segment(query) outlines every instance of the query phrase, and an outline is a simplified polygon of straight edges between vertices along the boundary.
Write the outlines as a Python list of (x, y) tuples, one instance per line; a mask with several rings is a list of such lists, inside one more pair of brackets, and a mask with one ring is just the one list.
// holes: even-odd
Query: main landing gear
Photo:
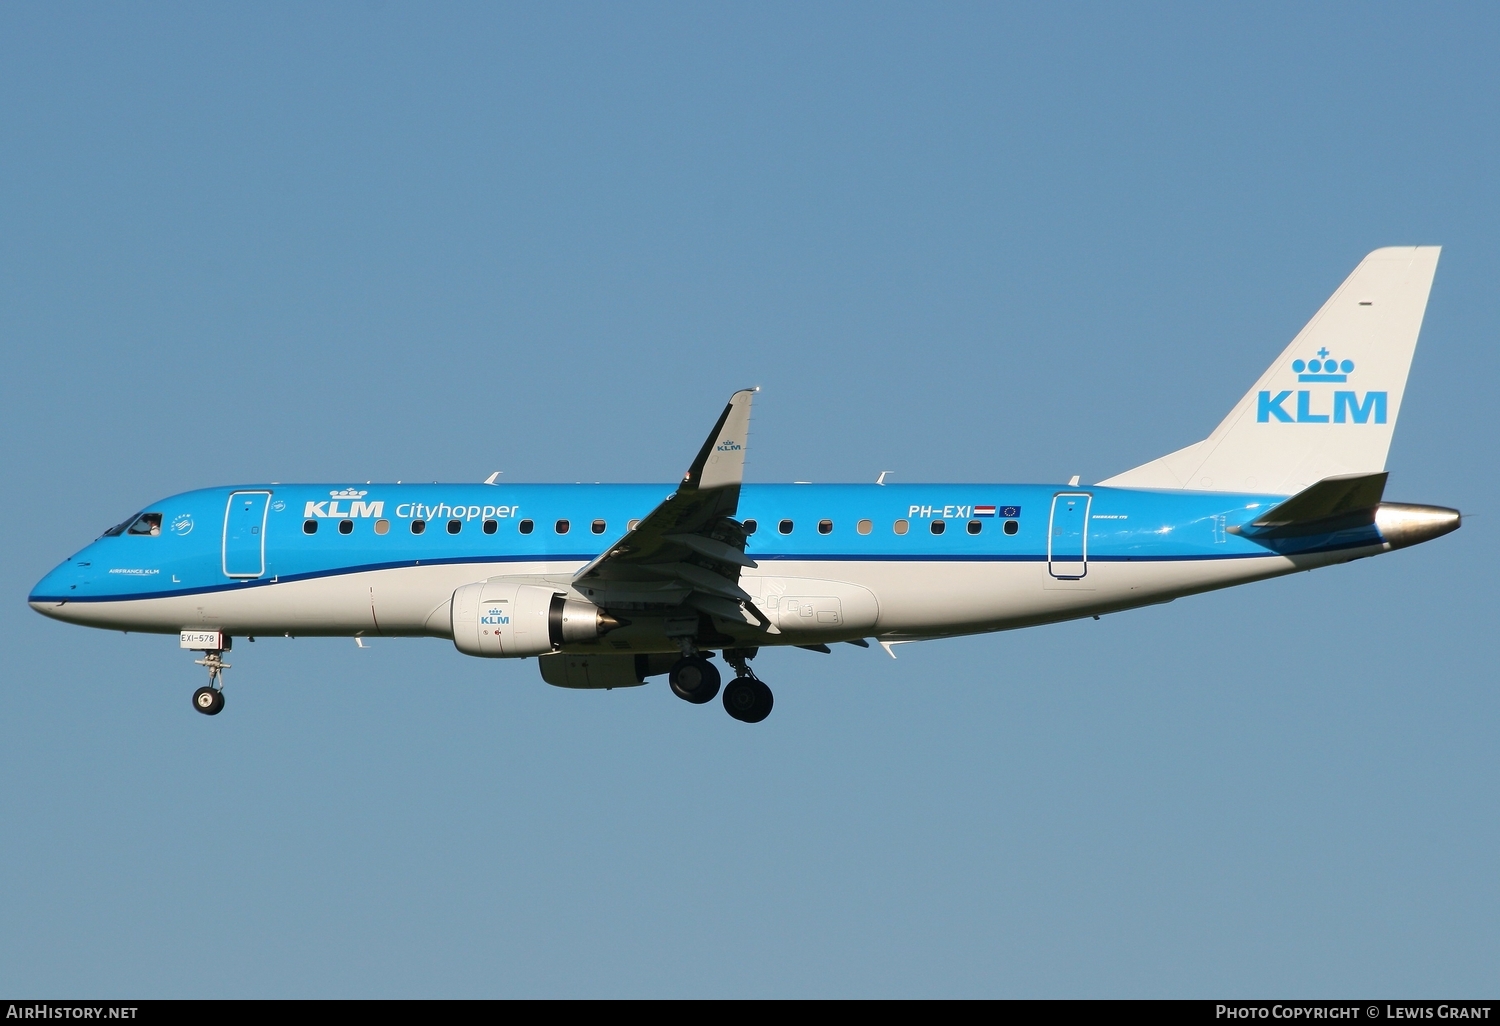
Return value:
[(209, 685), (195, 691), (192, 698), (193, 706), (197, 711), (206, 715), (216, 715), (223, 710), (225, 702), (223, 691), (223, 671), (232, 666), (222, 660), (222, 650), (207, 650), (203, 659), (195, 660), (196, 664), (205, 666), (209, 673)]
[(694, 704), (706, 704), (719, 694), (721, 675), (714, 665), (700, 654), (694, 653), (683, 657), (675, 663), (669, 673), (669, 684), (674, 694), (683, 699)]
[(731, 717), (746, 723), (756, 723), (765, 719), (773, 709), (774, 695), (766, 684), (754, 676), (738, 676), (723, 689), (723, 705)]
[[(755, 723), (762, 721), (771, 713), (775, 698), (768, 686), (756, 676), (748, 664), (756, 650), (725, 649), (723, 657), (736, 671), (736, 677), (723, 688), (723, 705), (730, 716), (742, 722)], [(708, 659), (695, 650), (686, 653), (673, 667), (669, 674), (669, 683), (674, 695), (695, 704), (706, 704), (720, 693), (720, 672)]]

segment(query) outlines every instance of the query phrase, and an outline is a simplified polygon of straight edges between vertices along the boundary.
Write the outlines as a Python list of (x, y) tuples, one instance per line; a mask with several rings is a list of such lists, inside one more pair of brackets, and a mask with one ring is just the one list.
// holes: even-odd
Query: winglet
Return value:
[(738, 488), (742, 481), (753, 390), (748, 389), (735, 392), (683, 480), (684, 488), (698, 490), (726, 487)]
[[(733, 518), (738, 508), (752, 398), (755, 389), (735, 392), (676, 491), (615, 543), (574, 575), (575, 582), (597, 577), (601, 566), (624, 559), (643, 572), (654, 573), (666, 568), (666, 575), (683, 581), (683, 585), (741, 603), (750, 597), (737, 587), (738, 567), (756, 565), (743, 554), (743, 533), (732, 556), (721, 538), (708, 537), (711, 524), (719, 518)], [(733, 570), (725, 573), (684, 564), (685, 550), (709, 557)], [(689, 583), (687, 574), (707, 576)], [(712, 578), (723, 578), (716, 590)], [(701, 535), (705, 537), (684, 540), (684, 536)], [(763, 627), (770, 622), (760, 615)]]

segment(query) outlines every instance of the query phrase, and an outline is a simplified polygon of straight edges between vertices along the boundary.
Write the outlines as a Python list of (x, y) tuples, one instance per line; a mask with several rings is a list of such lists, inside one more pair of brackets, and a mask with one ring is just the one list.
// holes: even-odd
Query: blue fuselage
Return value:
[[(409, 567), (472, 564), (581, 564), (595, 557), (673, 491), (671, 485), (266, 485), (192, 490), (152, 504), (146, 512), (161, 515), (157, 532), (102, 537), (56, 567), (32, 590), (31, 603), (100, 603), (266, 588), (282, 583)], [(1274, 496), (1035, 485), (745, 485), (738, 517), (755, 528), (745, 551), (768, 572), (790, 563), (1044, 563), (1061, 557), (1095, 563), (1233, 560), (1364, 548), (1381, 542), (1375, 526), (1270, 544), (1239, 535), (1235, 530), (1278, 501)], [(1072, 523), (1057, 523), (1053, 505), (1057, 496), (1076, 496)]]

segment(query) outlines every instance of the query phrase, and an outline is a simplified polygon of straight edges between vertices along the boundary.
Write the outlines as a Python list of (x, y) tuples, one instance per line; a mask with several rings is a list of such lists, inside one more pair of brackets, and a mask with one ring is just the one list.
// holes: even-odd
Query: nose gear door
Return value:
[(222, 565), (225, 576), (236, 578), (254, 578), (262, 576), (265, 570), (264, 541), (270, 491), (239, 491), (230, 494), (226, 510), (223, 537)]
[(1049, 572), (1053, 577), (1063, 579), (1081, 579), (1087, 574), (1087, 529), (1091, 494), (1063, 492), (1054, 495), (1049, 524), (1048, 557)]

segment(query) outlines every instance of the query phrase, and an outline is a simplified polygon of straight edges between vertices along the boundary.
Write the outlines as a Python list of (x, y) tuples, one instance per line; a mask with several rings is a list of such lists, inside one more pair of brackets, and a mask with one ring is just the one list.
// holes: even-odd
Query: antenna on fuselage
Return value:
[(490, 485), (496, 485), (496, 479), (504, 472), (497, 470), (484, 480), (483, 484)]
[(885, 483), (885, 477), (893, 471), (881, 471), (875, 484), (883, 486)]

